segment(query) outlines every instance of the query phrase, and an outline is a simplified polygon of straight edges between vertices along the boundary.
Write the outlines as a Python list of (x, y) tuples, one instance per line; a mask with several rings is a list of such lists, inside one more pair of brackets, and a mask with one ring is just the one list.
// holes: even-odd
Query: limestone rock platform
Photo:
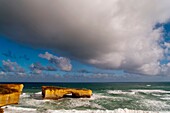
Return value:
[(71, 97), (76, 98), (86, 98), (84, 97), (89, 98), (92, 96), (92, 90), (88, 89), (83, 89), (71, 88), (67, 88), (52, 86), (42, 86), (42, 95), (44, 99), (58, 99), (62, 98), (67, 95), (70, 94), (71, 94)]
[(19, 102), (20, 95), (24, 86), (22, 85), (24, 84), (0, 84), (0, 107), (7, 105), (14, 104), (18, 104)]

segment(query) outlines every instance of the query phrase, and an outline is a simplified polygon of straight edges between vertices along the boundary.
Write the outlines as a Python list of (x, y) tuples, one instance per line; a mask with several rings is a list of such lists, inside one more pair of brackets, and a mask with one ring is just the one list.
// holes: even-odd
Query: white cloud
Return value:
[(1, 71), (0, 72), (1, 77), (2, 76), (6, 74), (5, 72)]
[(23, 68), (16, 63), (17, 62), (12, 62), (9, 60), (5, 61), (4, 59), (2, 62), (2, 70), (6, 72), (11, 72), (20, 73), (24, 73), (25, 72), (24, 68)]
[[(159, 23), (167, 23), (170, 18), (170, 13), (169, 9), (170, 5), (170, 0), (141, 0), (143, 1), (135, 0), (89, 0), (70, 0), (72, 1), (64, 0), (31, 0), (27, 1), (5, 0), (4, 2), (0, 1), (0, 13), (1, 18), (0, 23), (0, 31), (11, 36), (11, 38), (19, 41), (42, 47), (50, 48), (54, 50), (60, 50), (68, 53), (74, 58), (97, 67), (107, 69), (122, 69), (128, 72), (135, 73), (139, 73), (149, 75), (158, 75), (162, 73), (162, 66), (160, 62), (164, 57), (165, 50), (158, 44), (162, 37), (163, 29), (160, 27), (155, 29), (155, 25)], [(54, 62), (63, 70), (71, 70), (72, 67), (69, 60), (62, 57), (55, 57), (52, 55), (47, 53), (44, 55), (40, 55), (41, 57)]]

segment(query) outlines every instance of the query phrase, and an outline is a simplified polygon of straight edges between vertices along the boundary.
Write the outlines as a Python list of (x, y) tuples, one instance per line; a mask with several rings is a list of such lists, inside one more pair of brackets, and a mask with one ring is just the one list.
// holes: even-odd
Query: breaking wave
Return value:
[(41, 92), (31, 93), (23, 93), (21, 96), (19, 105), (9, 106), (6, 109), (4, 106), (4, 111), (8, 113), (60, 113), (159, 113), (167, 113), (169, 112), (165, 112), (170, 110), (170, 91), (162, 90), (158, 90), (138, 89), (133, 89), (129, 90), (106, 90), (99, 92), (101, 93), (96, 93), (94, 92), (92, 97), (90, 98), (63, 98), (56, 101), (57, 100), (43, 100)]
[(112, 94), (125, 94), (134, 95), (136, 93), (132, 91), (128, 91), (116, 90), (108, 90), (107, 93)]
[[(74, 110), (76, 109), (70, 110), (48, 110), (40, 111), (36, 109), (26, 108), (16, 107), (8, 106), (8, 108), (4, 108), (4, 111), (8, 113), (31, 113), (29, 112), (34, 113), (41, 113), (39, 112), (44, 113), (159, 113), (157, 112), (151, 111), (135, 110), (130, 110), (126, 108), (124, 109), (119, 108), (114, 110)], [(161, 113), (169, 113), (167, 112), (158, 112)]]
[(139, 92), (146, 93), (165, 93), (163, 94), (168, 93), (170, 94), (170, 91), (162, 90), (150, 90), (144, 89), (146, 90), (142, 89), (138, 89), (136, 90), (131, 90), (132, 92), (139, 93)]

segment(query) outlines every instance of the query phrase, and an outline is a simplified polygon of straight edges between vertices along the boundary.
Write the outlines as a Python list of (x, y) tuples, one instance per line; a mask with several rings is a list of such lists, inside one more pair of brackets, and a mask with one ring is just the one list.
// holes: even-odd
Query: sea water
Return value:
[[(23, 93), (20, 97), (20, 101), (18, 105), (10, 105), (6, 107), (4, 107), (5, 113), (160, 113), (170, 113), (170, 83), (23, 83), (24, 85)], [(41, 86), (59, 86), (64, 87), (81, 88), (85, 88), (93, 90), (93, 94), (91, 98), (64, 98), (57, 100), (46, 100), (42, 99), (41, 88)]]

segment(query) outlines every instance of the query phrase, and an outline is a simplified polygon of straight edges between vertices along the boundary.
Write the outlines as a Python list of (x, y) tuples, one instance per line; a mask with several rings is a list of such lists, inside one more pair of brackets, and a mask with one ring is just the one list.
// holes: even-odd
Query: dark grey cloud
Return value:
[(81, 69), (76, 71), (79, 73), (93, 73), (85, 69)]
[(46, 54), (39, 54), (39, 57), (43, 58), (47, 60), (51, 63), (58, 67), (60, 69), (64, 71), (71, 71), (72, 67), (70, 59), (69, 59), (65, 57), (58, 57), (54, 55), (47, 52), (44, 53)]
[[(152, 75), (157, 75), (161, 74), (164, 67), (168, 68), (170, 67), (160, 65), (160, 60), (164, 59), (164, 50), (158, 43), (162, 37), (163, 30), (161, 27), (155, 28), (153, 27), (158, 23), (162, 24), (168, 22), (170, 18), (170, 14), (169, 10), (170, 4), (170, 0), (146, 0), (142, 1), (132, 0), (128, 1), (122, 0), (77, 0), (37, 0), (0, 0), (0, 33), (7, 35), (13, 40), (29, 44), (32, 46), (36, 46), (45, 48), (49, 48), (55, 51), (59, 50), (68, 53), (69, 57), (76, 59), (84, 63), (90, 64), (99, 68), (108, 69), (122, 69), (128, 72), (135, 73), (137, 72), (141, 74)], [(166, 74), (169, 72), (162, 72)]]
[(34, 63), (30, 65), (30, 70), (31, 68), (32, 73), (41, 74), (43, 70), (44, 71), (56, 71), (57, 69), (53, 66), (48, 65), (50, 66), (43, 66), (41, 63), (37, 62), (35, 63)]

